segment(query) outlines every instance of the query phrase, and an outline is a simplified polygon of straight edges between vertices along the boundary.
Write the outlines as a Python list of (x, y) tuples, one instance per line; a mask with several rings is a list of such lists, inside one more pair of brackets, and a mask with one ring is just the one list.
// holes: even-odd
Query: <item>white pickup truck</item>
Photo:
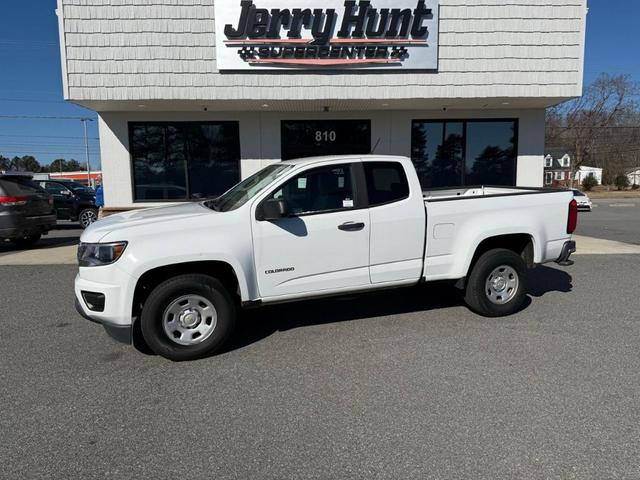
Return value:
[(221, 348), (232, 332), (239, 308), (368, 290), (415, 285), (422, 282), (452, 280), (464, 293), (465, 302), (474, 311), (485, 316), (507, 316), (519, 310), (527, 293), (527, 268), (552, 261), (568, 266), (576, 244), (570, 239), (577, 223), (577, 207), (571, 191), (528, 188), (480, 187), (423, 191), (411, 161), (402, 157), (366, 156), (343, 156), (287, 161), (267, 167), (215, 200), (122, 213), (99, 221), (84, 231), (78, 251), (79, 271), (75, 283), (76, 308), (83, 317), (102, 324), (114, 338), (130, 343), (135, 329), (154, 352), (172, 360), (188, 360), (208, 355)]

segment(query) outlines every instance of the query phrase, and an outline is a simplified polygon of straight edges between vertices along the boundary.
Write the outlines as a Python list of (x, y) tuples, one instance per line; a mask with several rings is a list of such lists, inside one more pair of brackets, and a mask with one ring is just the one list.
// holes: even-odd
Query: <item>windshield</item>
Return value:
[(261, 192), (266, 187), (288, 170), (294, 167), (290, 165), (276, 164), (268, 167), (248, 178), (231, 189), (220, 197), (211, 201), (205, 202), (204, 205), (213, 210), (221, 212), (226, 212), (234, 210), (242, 206)]
[(574, 191), (574, 196), (585, 196), (582, 192), (575, 190)]

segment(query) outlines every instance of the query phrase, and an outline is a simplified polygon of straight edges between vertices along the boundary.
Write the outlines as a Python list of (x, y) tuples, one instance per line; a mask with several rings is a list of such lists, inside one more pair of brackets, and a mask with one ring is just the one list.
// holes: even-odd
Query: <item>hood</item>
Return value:
[(94, 223), (87, 228), (83, 233), (81, 237), (82, 242), (94, 243), (99, 241), (110, 233), (122, 230), (145, 226), (177, 221), (199, 216), (215, 214), (215, 212), (202, 205), (201, 203), (189, 203), (174, 206), (151, 208), (131, 211), (109, 216)]

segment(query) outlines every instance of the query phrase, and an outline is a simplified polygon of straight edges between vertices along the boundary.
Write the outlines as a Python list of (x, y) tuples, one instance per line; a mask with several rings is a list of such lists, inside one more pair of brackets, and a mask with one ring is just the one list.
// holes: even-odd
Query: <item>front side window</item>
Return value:
[(516, 177), (517, 147), (517, 120), (492, 120), (440, 121), (414, 120), (412, 126), (412, 158), (423, 188), (451, 187), (477, 185), (515, 185)]
[(270, 198), (284, 199), (290, 214), (296, 216), (351, 209), (355, 206), (354, 188), (353, 184), (352, 167), (348, 165), (338, 165), (319, 168), (305, 172), (295, 177), (273, 194)]
[(135, 201), (174, 201), (209, 198), (218, 196), (240, 181), (240, 151), (238, 122), (137, 122), (129, 124), (130, 142), (130, 149), (133, 165), (134, 197)]
[(368, 194), (369, 206), (373, 207), (402, 200), (409, 197), (409, 186), (403, 166), (399, 163), (395, 162), (366, 162), (364, 165)]
[(64, 185), (54, 182), (42, 182), (41, 185), (49, 194), (54, 195), (62, 195), (69, 191)]

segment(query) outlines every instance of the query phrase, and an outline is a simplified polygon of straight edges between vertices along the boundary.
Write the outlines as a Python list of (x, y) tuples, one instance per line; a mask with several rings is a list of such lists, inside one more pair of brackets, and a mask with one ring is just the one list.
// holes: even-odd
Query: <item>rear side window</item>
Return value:
[(394, 162), (366, 162), (364, 166), (368, 192), (369, 206), (373, 207), (406, 199), (409, 197), (409, 187), (406, 175), (404, 169), (400, 163)]
[(37, 184), (26, 178), (16, 177), (12, 178), (5, 177), (0, 180), (0, 190), (6, 195), (12, 196), (31, 195), (39, 193), (43, 193), (43, 191)]

